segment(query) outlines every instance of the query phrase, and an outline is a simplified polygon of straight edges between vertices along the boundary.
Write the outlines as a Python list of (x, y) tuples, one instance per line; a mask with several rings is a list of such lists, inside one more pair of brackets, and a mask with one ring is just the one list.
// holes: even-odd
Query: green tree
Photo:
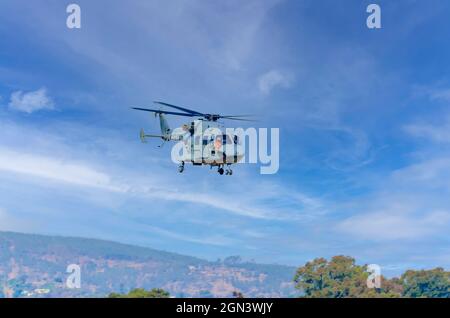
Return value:
[(132, 289), (129, 293), (126, 294), (114, 293), (109, 294), (108, 298), (169, 298), (170, 294), (166, 291), (162, 289), (158, 288), (155, 288), (149, 291), (146, 290), (142, 288)]
[(242, 292), (238, 291), (233, 291), (232, 294), (233, 297), (236, 298), (245, 298), (244, 294)]
[[(397, 297), (401, 295), (395, 290), (399, 287), (393, 283), (387, 285), (388, 288), (372, 289), (367, 287), (367, 279), (369, 275), (367, 271), (367, 266), (360, 266), (355, 264), (355, 259), (347, 256), (335, 256), (329, 261), (323, 258), (318, 258), (306, 264), (298, 269), (294, 278), (297, 288), (304, 292), (305, 297), (340, 298), (349, 297)], [(382, 287), (387, 280), (382, 277)]]
[(428, 298), (450, 298), (450, 272), (446, 272), (443, 268), (437, 268), (432, 270), (419, 270), (421, 271), (408, 270), (402, 275), (400, 279), (403, 285), (403, 296), (415, 298), (421, 297)]

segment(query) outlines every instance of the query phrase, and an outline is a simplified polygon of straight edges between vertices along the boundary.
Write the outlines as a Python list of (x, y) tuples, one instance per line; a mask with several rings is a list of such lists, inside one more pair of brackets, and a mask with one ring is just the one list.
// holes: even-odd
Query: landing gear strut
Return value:
[(179, 165), (178, 170), (181, 174), (184, 170), (184, 161)]
[(229, 167), (232, 165), (228, 164), (227, 163), (226, 175), (232, 175), (233, 173), (232, 169)]

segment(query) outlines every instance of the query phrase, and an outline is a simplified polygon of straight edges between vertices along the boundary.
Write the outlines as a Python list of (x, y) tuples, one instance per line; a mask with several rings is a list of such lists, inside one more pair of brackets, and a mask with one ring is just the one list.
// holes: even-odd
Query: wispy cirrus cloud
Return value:
[(447, 89), (442, 89), (434, 90), (430, 92), (430, 98), (433, 100), (437, 100), (450, 101), (450, 88), (445, 88)]
[(450, 87), (445, 81), (439, 81), (429, 85), (413, 85), (413, 95), (416, 97), (425, 97), (433, 102), (450, 102)]
[[(81, 132), (76, 138), (84, 141), (76, 145), (69, 140), (72, 134), (67, 137), (59, 136), (44, 130), (37, 130), (29, 126), (7, 125), (4, 133), (5, 138), (0, 146), (0, 171), (18, 174), (34, 179), (38, 178), (46, 182), (56, 182), (70, 186), (87, 187), (125, 196), (135, 196), (153, 200), (196, 204), (209, 207), (214, 211), (224, 211), (237, 216), (263, 220), (304, 220), (321, 215), (325, 212), (324, 204), (318, 199), (296, 191), (272, 184), (258, 184), (261, 191), (248, 193), (244, 196), (240, 195), (240, 200), (229, 200), (225, 198), (238, 196), (234, 185), (223, 184), (220, 190), (216, 191), (214, 187), (208, 187), (207, 191), (195, 191), (199, 186), (198, 182), (191, 177), (191, 186), (178, 183), (173, 177), (173, 171), (169, 173), (157, 168), (152, 161), (152, 171), (149, 175), (137, 176), (129, 169), (113, 164), (107, 164), (99, 163), (111, 161), (103, 154), (98, 154), (95, 160), (85, 152), (84, 144), (93, 142), (100, 148), (107, 147), (115, 151), (127, 142), (116, 137), (97, 135), (93, 141), (87, 127), (73, 127), (69, 130), (74, 134)], [(31, 138), (26, 141), (27, 145), (26, 150), (16, 144), (22, 144), (21, 137), (16, 134), (21, 131), (27, 131)], [(57, 126), (54, 131), (68, 131), (68, 128)], [(284, 193), (282, 200), (276, 193)], [(269, 199), (272, 205), (266, 205)], [(111, 143), (112, 138), (116, 139)], [(116, 156), (112, 154), (116, 161)]]
[(389, 242), (394, 245), (399, 239), (407, 246), (406, 242), (441, 241), (448, 231), (450, 224), (450, 187), (448, 181), (450, 177), (450, 160), (440, 154), (430, 154), (420, 156), (410, 164), (391, 172), (383, 177), (379, 184), (368, 197), (363, 197), (354, 201), (350, 207), (350, 211), (358, 211), (349, 217), (337, 222), (335, 228), (338, 232), (360, 240), (376, 242)]
[(404, 126), (404, 131), (413, 136), (423, 138), (428, 140), (432, 142), (443, 143), (450, 143), (450, 113), (445, 120), (444, 116), (444, 122), (439, 124), (440, 123), (427, 123), (425, 122), (409, 124)]
[(382, 211), (377, 211), (361, 215), (357, 215), (338, 223), (337, 230), (362, 240), (375, 241), (383, 241), (410, 240), (416, 241), (445, 233), (450, 223), (450, 211), (433, 211), (423, 214), (418, 214), (413, 210), (406, 210), (398, 203), (388, 207)]
[(87, 165), (81, 163), (77, 163), (65, 160), (33, 154), (14, 151), (2, 148), (0, 148), (0, 170), (43, 178), (76, 185), (93, 187), (113, 191), (122, 191), (119, 187), (113, 185), (109, 176), (92, 168)]

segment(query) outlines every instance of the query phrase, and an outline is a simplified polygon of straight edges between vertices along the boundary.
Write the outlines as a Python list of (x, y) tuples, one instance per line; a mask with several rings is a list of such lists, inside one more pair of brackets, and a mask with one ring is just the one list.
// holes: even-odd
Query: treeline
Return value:
[(108, 298), (168, 298), (170, 297), (170, 293), (164, 290), (159, 288), (155, 288), (151, 290), (148, 291), (142, 288), (137, 288), (132, 290), (128, 293), (124, 294), (117, 293), (113, 293), (109, 294)]
[(367, 282), (370, 274), (366, 265), (357, 265), (354, 258), (345, 256), (335, 256), (329, 261), (323, 258), (319, 258), (307, 263), (298, 269), (294, 278), (296, 288), (300, 290), (305, 297), (314, 298), (369, 298), (378, 297), (382, 298), (386, 297), (427, 298), (450, 298), (450, 272), (446, 271), (442, 268), (438, 268), (430, 270), (409, 270), (403, 273), (400, 277), (388, 279), (383, 276), (380, 277), (380, 281), (379, 288), (369, 288)]
[[(450, 298), (450, 272), (440, 268), (429, 270), (408, 270), (399, 277), (389, 279), (383, 276), (379, 276), (379, 284), (369, 286), (367, 282), (370, 274), (367, 265), (357, 265), (354, 258), (346, 256), (334, 256), (330, 261), (323, 258), (317, 258), (297, 269), (294, 279), (295, 286), (303, 297), (310, 298), (421, 298)], [(111, 293), (109, 298), (164, 298), (171, 297), (169, 293), (162, 289), (153, 289), (149, 291), (142, 289), (135, 289), (126, 294)], [(236, 291), (230, 296), (238, 298), (246, 297), (241, 292)]]

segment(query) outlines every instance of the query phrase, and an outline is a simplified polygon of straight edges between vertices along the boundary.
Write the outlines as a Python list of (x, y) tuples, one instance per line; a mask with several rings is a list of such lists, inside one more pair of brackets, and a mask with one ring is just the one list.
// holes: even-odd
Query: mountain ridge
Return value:
[[(104, 297), (111, 292), (125, 292), (137, 287), (146, 288), (164, 288), (177, 297), (229, 297), (233, 291), (237, 290), (250, 297), (290, 297), (296, 294), (292, 281), (295, 271), (295, 267), (273, 264), (261, 264), (250, 262), (244, 262), (238, 257), (229, 257), (222, 261), (210, 261), (195, 257), (139, 246), (100, 239), (34, 234), (0, 231), (0, 297)], [(68, 276), (66, 269), (69, 264), (76, 264), (81, 267), (81, 289), (68, 289), (65, 283)]]

